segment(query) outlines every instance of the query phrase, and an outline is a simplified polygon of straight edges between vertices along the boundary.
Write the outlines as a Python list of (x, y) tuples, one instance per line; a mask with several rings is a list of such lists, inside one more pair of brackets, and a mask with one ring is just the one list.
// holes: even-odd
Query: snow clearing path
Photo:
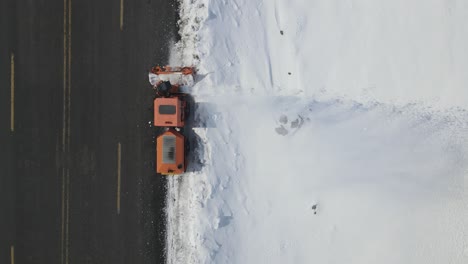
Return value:
[(172, 64), (195, 65), (199, 70), (195, 86), (186, 88), (198, 103), (195, 113), (198, 147), (193, 151), (200, 160), (190, 165), (191, 171), (181, 176), (168, 178), (167, 217), (167, 263), (409, 263), (413, 264), (468, 263), (468, 49), (468, 2), (435, 0), (393, 1), (375, 0), (313, 0), (270, 1), (252, 0), (181, 0), (180, 42), (176, 44)]

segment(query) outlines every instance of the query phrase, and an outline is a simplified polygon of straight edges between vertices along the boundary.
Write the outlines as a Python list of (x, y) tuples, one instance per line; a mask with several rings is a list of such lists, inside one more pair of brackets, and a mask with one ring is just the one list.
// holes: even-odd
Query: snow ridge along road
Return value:
[(468, 189), (468, 77), (465, 73), (468, 69), (468, 30), (468, 4), (463, 1), (420, 0), (412, 1), (374, 1), (354, 0), (345, 2), (332, 0), (255, 1), (239, 0), (228, 1), (180, 0), (181, 39), (173, 53), (172, 62), (184, 65), (195, 65), (199, 70), (195, 86), (186, 88), (199, 104), (194, 117), (200, 125), (194, 129), (201, 143), (195, 150), (201, 161), (196, 170), (179, 177), (170, 178), (167, 201), (167, 263), (468, 263)]

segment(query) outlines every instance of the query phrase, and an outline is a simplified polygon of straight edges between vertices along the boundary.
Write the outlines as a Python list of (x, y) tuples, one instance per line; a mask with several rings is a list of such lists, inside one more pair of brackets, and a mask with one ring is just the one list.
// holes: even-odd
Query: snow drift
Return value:
[(468, 75), (464, 74), (468, 67), (468, 28), (464, 20), (468, 15), (468, 4), (463, 1), (345, 1), (233, 1), (181, 0), (181, 41), (177, 44), (173, 62), (196, 65), (199, 70), (197, 83), (188, 90), (199, 104), (195, 112), (198, 127), (194, 128), (200, 143), (196, 153), (201, 161), (191, 163), (192, 171), (180, 177), (168, 178), (167, 263), (468, 263), (468, 199), (467, 195), (468, 155)]

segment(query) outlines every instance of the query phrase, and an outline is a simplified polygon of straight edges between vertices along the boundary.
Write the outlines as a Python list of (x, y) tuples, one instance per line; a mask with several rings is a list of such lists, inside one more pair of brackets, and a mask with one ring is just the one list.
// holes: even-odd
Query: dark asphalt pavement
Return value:
[[(165, 179), (154, 173), (154, 154), (153, 130), (147, 124), (152, 118), (151, 106), (153, 94), (147, 79), (147, 72), (152, 65), (168, 63), (169, 43), (176, 39), (177, 1), (147, 0), (43, 0), (37, 1), (15, 0), (0, 0), (0, 252), (0, 263), (11, 263), (14, 254), (14, 263), (164, 263), (164, 233)], [(11, 81), (11, 68), (14, 68), (14, 87)], [(14, 103), (12, 124), (12, 102)]]

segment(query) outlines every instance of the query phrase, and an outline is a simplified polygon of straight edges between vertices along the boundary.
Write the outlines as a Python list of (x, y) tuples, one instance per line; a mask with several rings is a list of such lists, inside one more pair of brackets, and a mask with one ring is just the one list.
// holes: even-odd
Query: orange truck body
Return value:
[(154, 126), (163, 127), (185, 127), (186, 109), (187, 105), (186, 101), (181, 99), (181, 96), (174, 96), (176, 97), (162, 98), (156, 98), (154, 101)]
[(156, 152), (156, 172), (165, 175), (169, 175), (180, 174), (184, 173), (186, 169), (185, 150), (184, 144), (185, 142), (185, 137), (174, 129), (170, 128), (164, 133), (157, 137)]
[(156, 172), (163, 175), (172, 175), (184, 173), (186, 169), (185, 150), (185, 137), (177, 130), (184, 127), (188, 108), (184, 95), (174, 91), (170, 93), (169, 97), (158, 97), (154, 99), (154, 126), (167, 129), (164, 133), (157, 137), (156, 148)]

